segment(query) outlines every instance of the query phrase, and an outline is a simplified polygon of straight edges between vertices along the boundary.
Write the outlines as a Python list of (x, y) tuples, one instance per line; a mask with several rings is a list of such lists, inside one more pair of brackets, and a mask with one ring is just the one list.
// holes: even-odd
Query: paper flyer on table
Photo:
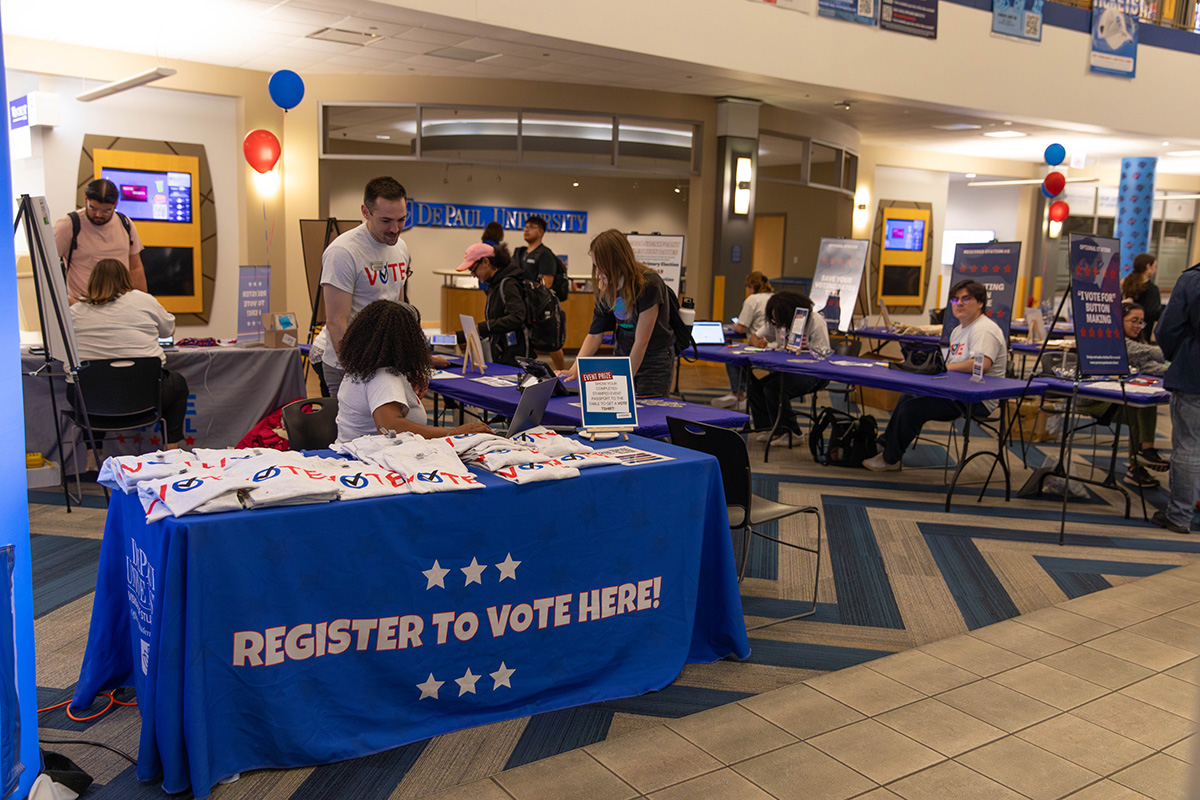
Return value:
[(577, 359), (581, 390), (581, 407), (583, 428), (633, 428), (637, 426), (636, 405), (634, 401), (635, 393), (630, 359), (626, 357), (586, 357)]

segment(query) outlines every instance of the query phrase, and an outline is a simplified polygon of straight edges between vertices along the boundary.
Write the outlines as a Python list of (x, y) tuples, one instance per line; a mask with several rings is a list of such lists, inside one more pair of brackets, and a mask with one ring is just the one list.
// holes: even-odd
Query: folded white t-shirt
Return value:
[(540, 452), (551, 457), (558, 457), (569, 454), (593, 452), (593, 448), (575, 439), (563, 436), (542, 426), (538, 426), (529, 429), (512, 437), (512, 441), (532, 446)]
[(494, 473), (516, 484), (523, 484), (535, 482), (578, 477), (579, 473), (578, 469), (551, 463), (537, 463), (510, 466), (499, 469)]
[(183, 450), (167, 450), (148, 454), (110, 457), (103, 462), (96, 481), (109, 488), (130, 492), (134, 491), (139, 483), (150, 480), (156, 480), (177, 474), (192, 466), (192, 455)]
[(191, 513), (225, 495), (235, 495), (241, 490), (249, 487), (249, 481), (228, 475), (220, 470), (205, 470), (196, 468), (165, 478), (140, 482), (137, 487), (138, 496), (146, 513), (146, 522), (153, 522), (168, 516), (178, 517)]

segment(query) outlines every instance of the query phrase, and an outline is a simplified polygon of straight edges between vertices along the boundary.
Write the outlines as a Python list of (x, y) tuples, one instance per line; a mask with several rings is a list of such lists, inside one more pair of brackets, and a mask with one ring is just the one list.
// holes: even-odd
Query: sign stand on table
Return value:
[(474, 318), (468, 315), (460, 315), (460, 323), (462, 324), (465, 338), (465, 352), (462, 369), (464, 375), (472, 365), (482, 375), (486, 375), (486, 360), (484, 356), (482, 344)]
[(616, 438), (619, 433), (628, 441), (628, 436), (637, 426), (637, 410), (631, 364), (629, 357), (583, 357), (577, 359), (580, 388), (582, 423), (580, 434), (593, 441)]

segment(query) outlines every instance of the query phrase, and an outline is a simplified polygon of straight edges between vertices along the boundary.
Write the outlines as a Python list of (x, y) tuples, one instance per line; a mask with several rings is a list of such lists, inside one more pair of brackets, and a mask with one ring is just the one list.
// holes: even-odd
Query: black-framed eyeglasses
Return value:
[(473, 263), (468, 269), (471, 274), (475, 274), (476, 271), (481, 262), (482, 259)]
[(956, 305), (970, 301), (975, 299), (972, 295), (968, 294), (968, 295), (959, 296), (950, 298), (950, 304)]

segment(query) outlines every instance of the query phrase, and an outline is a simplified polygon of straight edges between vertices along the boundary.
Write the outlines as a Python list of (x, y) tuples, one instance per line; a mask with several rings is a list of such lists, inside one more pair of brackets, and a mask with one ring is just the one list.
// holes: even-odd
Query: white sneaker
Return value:
[(711, 406), (718, 408), (732, 408), (738, 401), (736, 394), (728, 393), (711, 401)]
[[(772, 435), (772, 431), (765, 431), (756, 435), (756, 441), (765, 443), (769, 441), (773, 443), (785, 438), (788, 436), (788, 431), (784, 429)], [(794, 438), (799, 435), (793, 434)]]
[(747, 402), (744, 398), (743, 400), (738, 400), (732, 407), (733, 410), (744, 413), (747, 411)]
[(863, 461), (863, 466), (868, 469), (874, 471), (900, 471), (903, 463), (899, 461), (894, 464), (886, 463), (882, 453), (873, 457)]

